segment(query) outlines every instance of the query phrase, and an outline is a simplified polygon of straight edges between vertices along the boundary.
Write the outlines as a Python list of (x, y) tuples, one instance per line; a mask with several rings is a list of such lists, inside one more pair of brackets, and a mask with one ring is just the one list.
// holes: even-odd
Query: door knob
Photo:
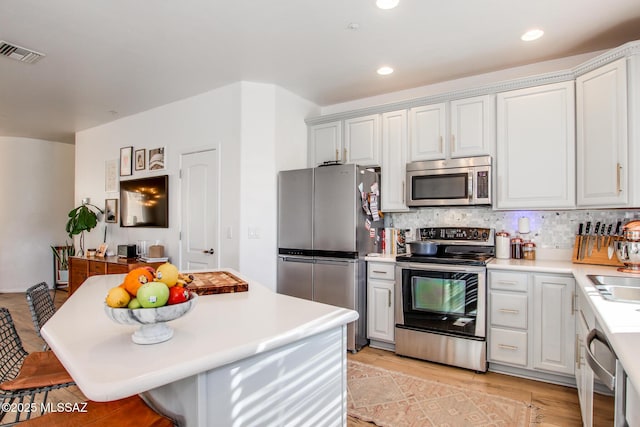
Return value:
[(214, 254), (214, 249), (212, 248), (208, 250), (203, 250), (203, 253), (208, 254)]

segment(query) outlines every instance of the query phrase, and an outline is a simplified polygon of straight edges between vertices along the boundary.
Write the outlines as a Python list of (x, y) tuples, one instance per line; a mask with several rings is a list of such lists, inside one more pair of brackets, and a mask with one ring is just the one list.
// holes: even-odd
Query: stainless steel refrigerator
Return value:
[(366, 342), (366, 266), (363, 258), (367, 253), (378, 252), (380, 231), (383, 227), (383, 222), (376, 213), (379, 205), (378, 174), (355, 164), (322, 166), (315, 168), (285, 171), (280, 172), (278, 178), (278, 247), (277, 289), (280, 293), (355, 310), (359, 313), (359, 319), (347, 326), (347, 348), (352, 351), (358, 351)]

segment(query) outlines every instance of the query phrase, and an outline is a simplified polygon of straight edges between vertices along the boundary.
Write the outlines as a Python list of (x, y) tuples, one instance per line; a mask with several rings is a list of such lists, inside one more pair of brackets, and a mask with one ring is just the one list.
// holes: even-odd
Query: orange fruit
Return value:
[(110, 289), (105, 300), (107, 305), (114, 308), (118, 308), (127, 307), (131, 297), (128, 292), (128, 291), (119, 286)]
[(135, 297), (137, 294), (138, 288), (144, 284), (153, 281), (154, 278), (152, 273), (147, 269), (143, 267), (139, 267), (132, 270), (125, 276), (123, 283), (126, 290), (130, 295)]

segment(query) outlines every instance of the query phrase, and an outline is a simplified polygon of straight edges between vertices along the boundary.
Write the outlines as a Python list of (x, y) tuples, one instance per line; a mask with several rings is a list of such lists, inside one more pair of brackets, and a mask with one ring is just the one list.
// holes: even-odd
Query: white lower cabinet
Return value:
[(575, 349), (574, 340), (575, 330), (574, 299), (575, 280), (571, 277), (548, 275), (533, 275), (533, 347), (534, 351), (533, 358), (533, 368), (542, 370), (563, 373), (570, 375), (574, 375), (574, 363)]
[(369, 338), (371, 347), (393, 350), (395, 349), (394, 332), (395, 325), (394, 320), (394, 311), (395, 263), (391, 262), (368, 262), (367, 287), (367, 337)]
[(575, 346), (573, 301), (574, 279), (570, 276), (554, 275), (529, 272), (489, 271), (489, 309), (488, 318), (489, 328), (488, 345), (490, 370), (563, 383), (571, 383), (566, 377), (573, 378)]

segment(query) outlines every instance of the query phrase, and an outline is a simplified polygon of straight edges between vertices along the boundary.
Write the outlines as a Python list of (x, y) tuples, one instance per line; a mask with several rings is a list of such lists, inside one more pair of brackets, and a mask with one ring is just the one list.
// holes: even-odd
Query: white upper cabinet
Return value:
[(450, 118), (451, 122), (449, 139), (450, 157), (465, 157), (485, 155), (490, 155), (494, 152), (495, 138), (495, 97), (490, 95), (450, 101)]
[(390, 112), (382, 114), (382, 146), (381, 169), (381, 198), (382, 210), (386, 212), (393, 211), (404, 211), (408, 210), (405, 200), (406, 188), (406, 180), (407, 147), (408, 143), (407, 132), (408, 128), (407, 121), (407, 110), (399, 110), (401, 111)]
[(409, 113), (410, 131), (410, 139), (409, 162), (427, 160), (485, 155), (489, 155), (493, 153), (495, 121), (495, 110), (494, 95), (485, 95), (442, 103), (412, 108)]
[(309, 127), (309, 147), (310, 151), (309, 166), (313, 167), (328, 161), (337, 161), (341, 159), (342, 147), (342, 120), (328, 123), (315, 125)]
[(575, 208), (575, 134), (574, 83), (571, 81), (511, 91), (497, 94), (497, 147), (496, 176), (497, 194), (496, 209), (507, 209), (540, 208), (544, 209), (567, 208)]
[(366, 116), (344, 120), (344, 151), (342, 155), (342, 161), (345, 163), (352, 163), (364, 166), (380, 166), (380, 132), (379, 128), (380, 114), (374, 114)]
[(380, 166), (380, 114), (375, 114), (366, 116), (309, 126), (309, 147), (310, 151), (309, 166), (314, 167), (328, 161), (335, 161), (343, 163), (352, 163), (364, 166)]
[(577, 99), (577, 204), (581, 207), (626, 207), (629, 202), (628, 158), (627, 109), (627, 70), (626, 57), (618, 60), (578, 77), (576, 81)]
[(444, 143), (446, 124), (446, 103), (436, 104), (412, 108), (409, 112), (410, 134), (410, 141), (409, 162), (425, 160), (440, 159), (445, 158), (445, 150)]

